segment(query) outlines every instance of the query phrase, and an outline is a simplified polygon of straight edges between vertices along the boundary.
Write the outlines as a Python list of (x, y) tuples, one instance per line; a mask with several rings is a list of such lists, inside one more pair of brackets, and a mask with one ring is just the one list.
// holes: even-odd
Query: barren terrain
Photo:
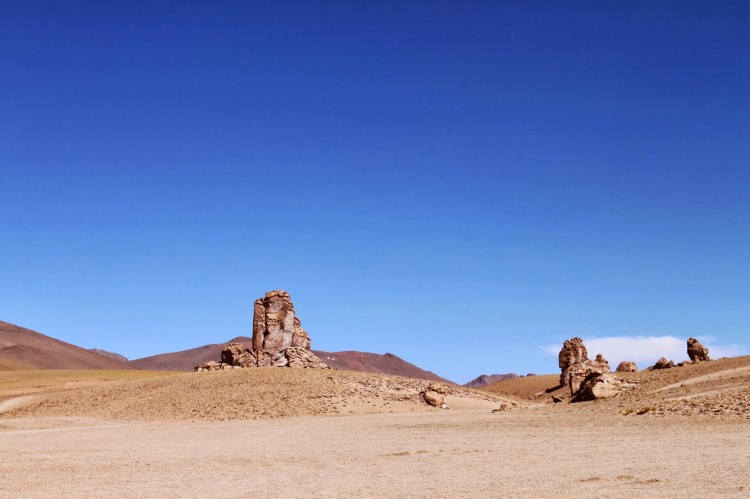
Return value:
[[(551, 404), (550, 399), (557, 376), (535, 376), (506, 380), (479, 391), (447, 385), (449, 410), (440, 410), (421, 404), (417, 392), (429, 382), (391, 376), (330, 370), (250, 369), (185, 374), (91, 371), (1, 371), (0, 377), (0, 496), (199, 496), (221, 494), (240, 496), (455, 496), (566, 497), (681, 496), (746, 497), (750, 488), (750, 357), (740, 357), (667, 370), (626, 374), (639, 388), (614, 399), (580, 404)], [(503, 404), (507, 410), (492, 412)]]

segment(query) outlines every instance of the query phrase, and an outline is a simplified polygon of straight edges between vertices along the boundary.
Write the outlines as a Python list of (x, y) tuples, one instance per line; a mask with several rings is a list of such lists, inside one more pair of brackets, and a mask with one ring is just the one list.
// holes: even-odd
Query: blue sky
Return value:
[(483, 373), (557, 372), (555, 348), (572, 335), (596, 342), (613, 359), (644, 357), (661, 340), (666, 351), (690, 336), (702, 338), (713, 351), (731, 355), (750, 354), (750, 140), (750, 35), (750, 5), (744, 2), (676, 2), (189, 2), (19, 2), (0, 5), (0, 318), (82, 346), (103, 348), (134, 358), (250, 335), (253, 300), (272, 288), (288, 290), (316, 349), (391, 352), (459, 383)]

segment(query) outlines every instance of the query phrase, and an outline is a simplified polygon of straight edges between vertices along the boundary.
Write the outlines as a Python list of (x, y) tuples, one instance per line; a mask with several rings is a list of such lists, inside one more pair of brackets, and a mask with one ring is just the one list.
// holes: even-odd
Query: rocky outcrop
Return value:
[(616, 367), (616, 372), (638, 372), (638, 369), (636, 363), (631, 361), (623, 361)]
[(568, 384), (569, 378), (569, 373), (571, 369), (575, 364), (579, 364), (585, 361), (588, 361), (588, 355), (582, 339), (578, 337), (573, 338), (565, 341), (558, 357), (559, 365), (561, 370), (560, 385), (564, 385)]
[(223, 349), (221, 355), (221, 364), (211, 363), (202, 364), (194, 369), (198, 371), (224, 369), (220, 366), (239, 367), (281, 367), (304, 368), (329, 368), (310, 351), (311, 341), (307, 332), (302, 328), (301, 321), (296, 316), (289, 294), (281, 289), (269, 292), (254, 302), (253, 333), (251, 346), (247, 347), (242, 343), (229, 343)]
[(581, 338), (576, 337), (565, 341), (558, 357), (561, 370), (560, 386), (569, 386), (571, 396), (575, 396), (579, 389), (581, 384), (590, 373), (595, 373), (602, 374), (610, 371), (610, 367), (608, 361), (599, 353), (594, 361), (588, 358), (587, 350)]
[(622, 392), (622, 382), (610, 373), (604, 373), (590, 372), (581, 383), (579, 389), (574, 396), (572, 400), (574, 402), (597, 400), (612, 398), (618, 395)]
[(704, 346), (695, 338), (692, 337), (687, 340), (687, 352), (691, 362), (696, 363), (710, 360), (708, 353), (709, 353), (708, 349)]
[(672, 368), (677, 367), (673, 360), (668, 360), (662, 356), (655, 364), (647, 370), (656, 370)]

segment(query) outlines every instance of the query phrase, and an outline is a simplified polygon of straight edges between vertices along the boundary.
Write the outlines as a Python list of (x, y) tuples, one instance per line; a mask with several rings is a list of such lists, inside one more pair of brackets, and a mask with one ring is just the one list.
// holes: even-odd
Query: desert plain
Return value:
[(664, 370), (622, 374), (637, 387), (611, 399), (577, 403), (552, 403), (558, 375), (530, 376), (502, 381), (477, 390), (445, 384), (447, 410), (431, 407), (420, 401), (419, 392), (430, 382), (396, 376), (335, 370), (257, 368), (197, 373), (126, 371), (7, 370), (0, 373), (0, 496), (62, 497), (199, 497), (213, 495), (244, 497), (373, 497), (682, 497), (686, 496), (743, 497), (750, 495), (750, 357), (737, 357)]

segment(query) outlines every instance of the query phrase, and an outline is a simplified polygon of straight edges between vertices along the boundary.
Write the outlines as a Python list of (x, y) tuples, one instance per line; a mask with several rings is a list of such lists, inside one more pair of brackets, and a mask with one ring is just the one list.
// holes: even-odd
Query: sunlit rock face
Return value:
[(282, 290), (275, 290), (265, 293), (264, 297), (255, 300), (253, 310), (253, 333), (251, 347), (247, 347), (241, 343), (231, 343), (225, 346), (221, 355), (221, 363), (211, 362), (196, 367), (196, 371), (225, 369), (231, 367), (282, 367), (305, 368), (329, 368), (310, 351), (311, 340), (308, 334), (302, 327), (300, 319), (296, 315), (293, 304), (288, 293)]

